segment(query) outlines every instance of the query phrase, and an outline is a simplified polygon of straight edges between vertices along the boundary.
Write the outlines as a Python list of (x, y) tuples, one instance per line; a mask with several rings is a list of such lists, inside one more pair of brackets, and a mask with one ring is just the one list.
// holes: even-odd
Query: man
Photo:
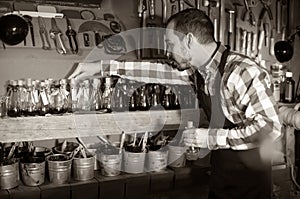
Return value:
[[(199, 128), (184, 130), (184, 143), (189, 146), (211, 149), (211, 177), (209, 198), (214, 199), (264, 199), (271, 198), (272, 185), (271, 180), (271, 143), (281, 135), (281, 126), (278, 116), (278, 111), (270, 87), (270, 80), (266, 71), (249, 58), (229, 51), (225, 46), (215, 41), (214, 36), (213, 24), (204, 12), (196, 9), (186, 9), (170, 17), (167, 24), (166, 39), (168, 53), (171, 61), (178, 70), (168, 71), (177, 74), (183, 73), (182, 79), (192, 71), (200, 106), (202, 107), (210, 121), (209, 128)], [(82, 64), (69, 77), (78, 79), (91, 76), (100, 71), (104, 64), (96, 65)], [(163, 73), (166, 68), (148, 74)], [(136, 68), (131, 66), (127, 74), (135, 74), (130, 70)], [(122, 71), (126, 70), (126, 65), (122, 65)], [(158, 74), (158, 78), (164, 77), (163, 74)], [(135, 66), (140, 67), (141, 63)], [(147, 67), (152, 71), (152, 67)]]
[(270, 80), (266, 71), (264, 70), (252, 60), (242, 55), (230, 52), (221, 44), (215, 41), (213, 32), (213, 24), (204, 12), (196, 9), (186, 9), (170, 17), (167, 24), (166, 41), (170, 58), (174, 60), (179, 70), (195, 70), (196, 87), (199, 103), (204, 110), (210, 122), (209, 129), (201, 128), (184, 130), (184, 141), (187, 146), (211, 149), (211, 164), (212, 168), (209, 198), (240, 199), (264, 199), (271, 198), (272, 183), (271, 178), (271, 143), (281, 135), (281, 126), (278, 116), (278, 110), (275, 104), (270, 87)]

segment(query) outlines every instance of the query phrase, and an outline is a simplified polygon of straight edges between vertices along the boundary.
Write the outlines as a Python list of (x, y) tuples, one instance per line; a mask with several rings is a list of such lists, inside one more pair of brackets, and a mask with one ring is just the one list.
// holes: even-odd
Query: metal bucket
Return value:
[(123, 150), (123, 155), (124, 171), (128, 173), (132, 173), (136, 174), (137, 173), (141, 173), (144, 171), (144, 167), (146, 154), (145, 152), (136, 153), (130, 152)]
[(27, 160), (21, 160), (20, 164), (21, 172), (21, 177), (24, 184), (28, 186), (37, 186), (43, 184), (45, 180), (45, 158), (41, 157), (31, 157)]
[(159, 150), (157, 151), (148, 151), (148, 153), (146, 155), (146, 160), (145, 165), (147, 172), (155, 171), (159, 171), (165, 169), (166, 169), (168, 162), (168, 150)]
[(75, 180), (82, 181), (89, 180), (93, 178), (94, 178), (94, 171), (95, 157), (94, 155), (90, 155), (86, 158), (76, 158), (76, 156), (73, 160), (73, 167), (72, 165), (73, 171), (73, 176)]
[(62, 144), (64, 143), (61, 143), (54, 147), (52, 149), (55, 154), (63, 154), (70, 155), (79, 145), (78, 143), (74, 142), (67, 142), (67, 145), (65, 150), (63, 152), (62, 149)]
[(52, 153), (51, 149), (45, 147), (39, 146), (35, 146), (34, 149), (34, 154), (33, 154), (34, 156), (43, 157), (47, 157), (47, 156), (52, 154)]
[(17, 159), (12, 159), (10, 163), (9, 161), (9, 164), (7, 164), (0, 166), (0, 189), (9, 189), (17, 187), (19, 184), (19, 163)]
[(67, 155), (61, 154), (52, 154), (54, 155), (49, 155), (46, 159), (48, 164), (49, 176), (50, 183), (51, 182), (55, 184), (61, 184), (68, 183), (71, 177), (71, 171), (72, 159), (70, 159)]
[(185, 152), (186, 154), (187, 147), (177, 146), (168, 145), (169, 150), (168, 161), (168, 165), (171, 167), (184, 167), (186, 163), (186, 157)]
[(99, 157), (100, 161), (101, 169), (101, 174), (105, 176), (116, 176), (120, 174), (121, 168), (122, 158), (122, 154), (110, 154), (100, 153)]

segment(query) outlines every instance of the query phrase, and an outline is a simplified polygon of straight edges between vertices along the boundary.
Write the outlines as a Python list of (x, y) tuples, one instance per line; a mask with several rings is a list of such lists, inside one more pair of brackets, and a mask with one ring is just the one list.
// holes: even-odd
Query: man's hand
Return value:
[(193, 129), (188, 129), (184, 131), (183, 132), (183, 140), (185, 145), (188, 146), (193, 147), (208, 148), (207, 142), (208, 134), (208, 129), (200, 128), (195, 128)]
[(85, 79), (90, 78), (95, 76), (95, 74), (99, 73), (100, 75), (101, 69), (101, 64), (103, 63), (81, 63), (83, 64), (78, 64), (78, 65), (71, 74), (66, 78), (71, 79), (71, 78), (80, 79)]

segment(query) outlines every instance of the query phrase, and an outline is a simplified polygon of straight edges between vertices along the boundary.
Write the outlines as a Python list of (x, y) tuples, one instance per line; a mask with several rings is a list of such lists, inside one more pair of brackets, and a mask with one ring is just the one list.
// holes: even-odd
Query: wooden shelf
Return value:
[(151, 132), (155, 132), (163, 130), (175, 130), (184, 128), (189, 120), (194, 121), (194, 124), (199, 124), (200, 112), (201, 111), (193, 109), (183, 109), (181, 110), (159, 110), (147, 111), (125, 112), (116, 113), (94, 114), (68, 114), (60, 116), (54, 115), (46, 117), (47, 116), (28, 117), (4, 118), (0, 120), (0, 142), (9, 142), (30, 141), (67, 138), (84, 137), (89, 137), (101, 135), (106, 135), (119, 134), (123, 131), (126, 133), (136, 133), (148, 131)]

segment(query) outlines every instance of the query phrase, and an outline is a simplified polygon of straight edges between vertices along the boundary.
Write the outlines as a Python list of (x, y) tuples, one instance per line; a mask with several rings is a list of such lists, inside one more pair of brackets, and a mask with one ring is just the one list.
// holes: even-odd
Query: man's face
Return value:
[(179, 70), (183, 70), (187, 69), (191, 67), (190, 60), (191, 62), (191, 57), (189, 51), (189, 49), (185, 44), (174, 31), (174, 24), (175, 23), (171, 22), (167, 25), (166, 35), (166, 39), (165, 41), (167, 45), (167, 52), (171, 61), (175, 61), (175, 67)]

